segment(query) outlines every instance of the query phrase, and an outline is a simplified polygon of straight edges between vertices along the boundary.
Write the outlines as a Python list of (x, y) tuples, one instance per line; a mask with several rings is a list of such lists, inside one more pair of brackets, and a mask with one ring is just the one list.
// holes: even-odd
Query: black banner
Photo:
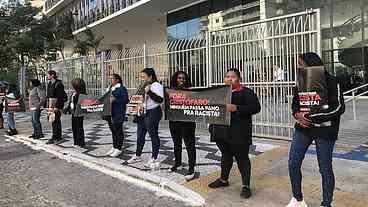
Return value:
[(311, 114), (323, 112), (325, 110), (329, 108), (328, 103), (328, 92), (325, 74), (325, 70), (323, 66), (319, 66), (315, 67), (307, 67), (300, 71), (299, 70), (298, 83), (298, 91), (300, 107), (300, 112), (307, 112)]
[(165, 115), (167, 120), (176, 121), (186, 121), (199, 122), (206, 121), (211, 124), (226, 125), (230, 125), (230, 113), (226, 111), (226, 105), (231, 102), (231, 88), (228, 86), (224, 87), (220, 87), (204, 89), (180, 90), (170, 89), (166, 89), (165, 110)]
[(5, 111), (8, 112), (25, 112), (26, 110), (25, 104), (23, 98), (15, 99), (13, 99), (5, 98)]
[(78, 99), (78, 103), (76, 107), (76, 109), (74, 113), (74, 116), (82, 116), (92, 114), (97, 114), (101, 116), (109, 116), (112, 114), (111, 113), (110, 92), (106, 93), (100, 97), (94, 97), (86, 95), (80, 94)]

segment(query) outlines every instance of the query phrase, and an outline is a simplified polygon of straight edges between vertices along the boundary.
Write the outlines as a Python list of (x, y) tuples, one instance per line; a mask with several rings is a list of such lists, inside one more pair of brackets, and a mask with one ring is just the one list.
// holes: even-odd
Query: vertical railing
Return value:
[(121, 74), (125, 86), (130, 89), (136, 88), (139, 84), (139, 72), (145, 67), (151, 67), (155, 68), (160, 80), (166, 85), (170, 85), (170, 78), (173, 73), (179, 70), (183, 70), (189, 74), (194, 87), (200, 88), (224, 84), (226, 70), (233, 67), (242, 70), (243, 83), (254, 90), (258, 96), (262, 106), (262, 111), (254, 117), (254, 134), (258, 136), (277, 138), (291, 138), (293, 121), (290, 109), (292, 89), (296, 84), (296, 69), (298, 55), (305, 52), (312, 52), (321, 53), (321, 40), (319, 10), (309, 10), (304, 12), (248, 23), (206, 32), (203, 36), (193, 39), (178, 40), (149, 45), (145, 43), (140, 47), (104, 52), (100, 56), (92, 57), (86, 57), (80, 67), (76, 65), (74, 60), (66, 61), (64, 70), (70, 70), (64, 79), (68, 81), (72, 77), (82, 76), (86, 80), (89, 93), (96, 95), (100, 94), (108, 85), (108, 80), (113, 73)]

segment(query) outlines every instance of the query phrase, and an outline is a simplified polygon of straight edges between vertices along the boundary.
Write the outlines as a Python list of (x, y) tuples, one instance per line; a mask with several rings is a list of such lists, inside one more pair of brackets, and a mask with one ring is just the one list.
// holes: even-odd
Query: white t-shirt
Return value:
[[(164, 98), (164, 91), (163, 87), (160, 83), (156, 82), (152, 83), (154, 84), (151, 84), (150, 90), (157, 95), (163, 98)], [(161, 105), (160, 104), (154, 101), (147, 95), (146, 108), (148, 110), (153, 109)]]

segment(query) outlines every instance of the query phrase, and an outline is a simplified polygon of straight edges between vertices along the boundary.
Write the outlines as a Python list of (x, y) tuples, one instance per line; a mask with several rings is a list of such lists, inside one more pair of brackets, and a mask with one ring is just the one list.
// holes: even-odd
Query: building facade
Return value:
[(368, 34), (368, 0), (328, 0), (324, 1), (308, 0), (169, 0), (165, 1), (159, 0), (45, 0), (44, 13), (56, 19), (66, 15), (72, 15), (74, 20), (73, 28), (76, 36), (81, 35), (88, 26), (96, 35), (104, 37), (100, 50), (126, 49), (140, 47), (144, 43), (150, 44), (178, 40), (188, 40), (204, 36), (208, 30), (220, 29), (225, 27), (291, 14), (312, 8), (321, 10), (321, 36), (322, 56), (329, 70), (344, 80), (344, 89), (350, 88), (367, 82), (368, 56), (367, 38)]

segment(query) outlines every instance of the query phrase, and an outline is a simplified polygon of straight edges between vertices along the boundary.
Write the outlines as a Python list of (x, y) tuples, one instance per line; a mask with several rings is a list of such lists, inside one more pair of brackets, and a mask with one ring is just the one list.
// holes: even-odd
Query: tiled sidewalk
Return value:
[[(112, 140), (110, 131), (105, 121), (99, 121), (85, 125), (86, 145), (87, 150), (75, 149), (86, 155), (103, 158), (113, 163), (127, 165), (125, 161), (135, 154), (136, 144), (136, 128), (135, 124), (129, 123), (125, 123), (125, 136), (123, 154), (116, 158), (109, 158), (104, 154), (112, 148)], [(152, 171), (151, 169), (144, 167), (144, 163), (148, 161), (151, 155), (151, 142), (149, 137), (147, 134), (146, 143), (142, 154), (143, 162), (134, 164), (128, 166), (144, 171), (148, 171), (155, 174), (169, 179), (178, 183), (182, 183), (185, 182), (184, 176), (187, 170), (183, 170), (176, 173), (168, 172), (174, 160), (173, 143), (170, 134), (168, 130), (161, 129), (159, 133), (161, 145), (160, 149), (159, 160), (161, 162), (160, 169)], [(196, 137), (197, 159), (197, 167), (196, 165), (197, 176), (204, 176), (219, 170), (220, 161), (221, 155), (215, 144), (210, 142), (208, 136), (202, 135)], [(278, 147), (277, 145), (259, 143), (255, 143), (251, 149), (251, 156), (253, 157), (261, 154), (266, 151), (274, 149)], [(71, 129), (64, 129), (64, 140), (59, 146), (63, 148), (73, 148), (72, 134)], [(183, 162), (186, 163), (187, 159), (187, 154), (184, 146), (183, 153)]]

